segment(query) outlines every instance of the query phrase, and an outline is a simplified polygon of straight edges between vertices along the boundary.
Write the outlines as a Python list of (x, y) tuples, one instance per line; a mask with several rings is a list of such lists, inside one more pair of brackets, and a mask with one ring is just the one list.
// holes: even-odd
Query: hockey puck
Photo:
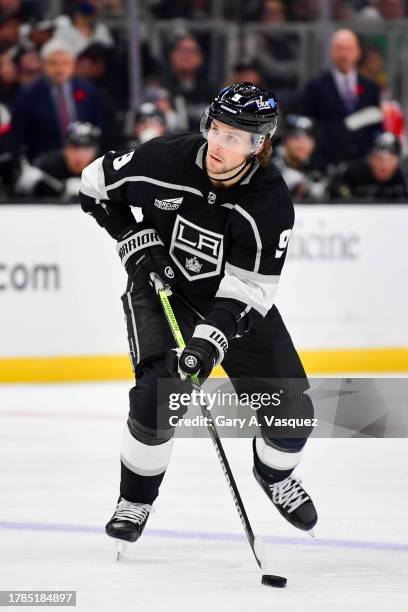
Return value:
[(263, 575), (261, 580), (262, 584), (268, 586), (278, 588), (285, 588), (287, 583), (287, 579), (285, 577), (273, 575), (265, 575), (267, 574)]

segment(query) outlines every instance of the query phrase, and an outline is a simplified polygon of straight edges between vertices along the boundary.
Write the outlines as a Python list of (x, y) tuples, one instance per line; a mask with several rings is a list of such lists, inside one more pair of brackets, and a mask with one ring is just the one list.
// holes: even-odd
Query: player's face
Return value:
[(397, 170), (399, 166), (399, 160), (398, 156), (391, 153), (385, 152), (378, 152), (370, 155), (369, 160), (369, 164), (375, 177), (377, 181), (381, 182), (385, 182), (391, 179), (394, 174)]
[(65, 159), (68, 167), (73, 176), (80, 176), (85, 167), (89, 165), (96, 157), (96, 152), (95, 148), (91, 146), (87, 147), (83, 147), (71, 146), (69, 145), (65, 147), (64, 152)]
[(206, 161), (207, 168), (211, 174), (223, 174), (243, 164), (250, 153), (252, 144), (251, 139), (251, 135), (247, 132), (234, 128), (213, 119), (207, 136), (208, 146)]
[(300, 135), (287, 137), (285, 144), (289, 156), (299, 162), (305, 162), (309, 159), (313, 152), (315, 147), (314, 139), (305, 134), (306, 135)]

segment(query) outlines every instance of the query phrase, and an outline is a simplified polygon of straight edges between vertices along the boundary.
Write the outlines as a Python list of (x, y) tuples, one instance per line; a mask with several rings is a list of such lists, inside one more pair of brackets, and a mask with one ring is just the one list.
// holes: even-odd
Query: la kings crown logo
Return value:
[(171, 240), (170, 253), (173, 259), (183, 274), (188, 280), (192, 281), (219, 275), (221, 270), (223, 254), (223, 235), (201, 227), (185, 219), (181, 215), (177, 215)]
[(198, 273), (200, 272), (202, 268), (202, 263), (201, 265), (196, 256), (191, 258), (186, 258), (185, 262), (185, 266), (186, 268), (194, 273)]

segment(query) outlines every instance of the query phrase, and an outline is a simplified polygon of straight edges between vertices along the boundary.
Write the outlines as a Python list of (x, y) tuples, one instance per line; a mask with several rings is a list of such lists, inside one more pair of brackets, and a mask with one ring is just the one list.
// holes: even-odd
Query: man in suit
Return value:
[(357, 65), (361, 55), (361, 49), (357, 37), (351, 30), (341, 29), (333, 35), (331, 43), (331, 67), (309, 83), (299, 103), (299, 111), (304, 115), (314, 118), (320, 127), (318, 142), (319, 153), (330, 163), (337, 163), (364, 156), (370, 149), (376, 136), (381, 130), (382, 115), (379, 107), (380, 101), (380, 91), (377, 84), (358, 73)]
[(44, 76), (21, 90), (16, 100), (12, 120), (12, 130), (15, 139), (30, 160), (45, 152), (61, 148), (66, 136), (70, 124), (75, 121), (88, 122), (101, 128), (99, 95), (93, 85), (85, 80), (74, 77), (75, 59), (72, 53), (65, 43), (57, 39), (53, 39), (43, 47), (41, 55), (44, 69)]

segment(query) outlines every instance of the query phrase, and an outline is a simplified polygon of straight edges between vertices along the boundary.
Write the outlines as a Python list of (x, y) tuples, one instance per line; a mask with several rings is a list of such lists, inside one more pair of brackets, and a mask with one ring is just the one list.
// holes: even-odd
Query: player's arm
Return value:
[(226, 261), (224, 275), (221, 280), (214, 302), (207, 315), (207, 320), (213, 321), (223, 332), (228, 339), (242, 336), (250, 330), (253, 325), (264, 317), (272, 307), (276, 297), (280, 275), (285, 261), (288, 243), (294, 223), (293, 206), (284, 206), (273, 211), (273, 215), (269, 218), (251, 216), (245, 211), (236, 210), (235, 214), (241, 214), (241, 218), (236, 220), (236, 231), (234, 243)]
[(174, 284), (175, 277), (171, 262), (162, 241), (155, 228), (149, 227), (143, 222), (137, 222), (131, 210), (130, 203), (143, 207), (143, 191), (134, 186), (143, 182), (137, 179), (149, 177), (150, 168), (155, 166), (152, 162), (152, 147), (148, 142), (137, 149), (119, 153), (111, 152), (97, 159), (84, 169), (81, 180), (80, 199), (82, 210), (94, 217), (98, 224), (104, 228), (117, 242), (117, 252), (130, 277), (137, 283), (148, 281), (152, 272), (156, 273), (168, 285)]
[[(285, 261), (287, 247), (294, 221), (293, 206), (288, 195), (288, 200), (279, 208), (274, 208), (272, 214), (263, 219), (261, 215), (251, 216), (244, 210), (237, 206), (234, 212), (235, 218), (232, 228), (234, 239), (233, 245), (226, 262), (225, 271), (213, 303), (204, 321), (197, 325), (191, 340), (186, 348), (180, 356), (177, 364), (179, 371), (195, 375), (199, 367), (199, 376), (203, 380), (208, 376), (213, 366), (221, 363), (228, 348), (228, 341), (232, 338), (241, 337), (250, 330), (253, 325), (262, 319), (273, 306), (277, 291), (279, 279)], [(197, 364), (192, 360), (191, 356), (195, 357)], [(173, 370), (175, 366), (173, 357)]]
[(104, 228), (116, 240), (129, 226), (136, 225), (136, 220), (130, 208), (128, 188), (130, 177), (135, 173), (143, 173), (144, 169), (143, 158), (138, 154), (135, 159), (135, 151), (129, 151), (122, 153), (110, 152), (94, 161), (83, 170), (79, 195), (82, 210), (94, 217), (98, 224)]

